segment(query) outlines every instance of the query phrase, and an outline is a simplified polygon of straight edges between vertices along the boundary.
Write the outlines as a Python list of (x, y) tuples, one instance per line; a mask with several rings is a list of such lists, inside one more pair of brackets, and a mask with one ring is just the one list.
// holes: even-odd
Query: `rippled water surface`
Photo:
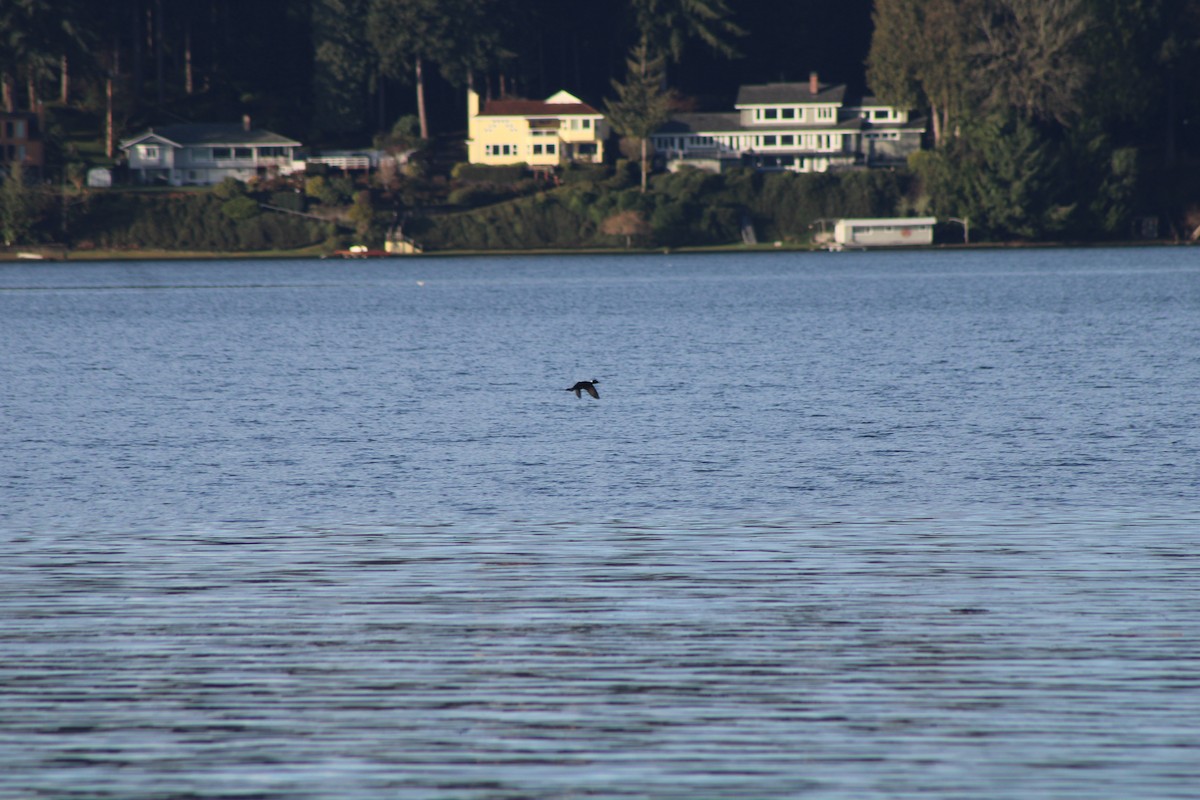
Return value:
[[(1200, 798), (1200, 250), (1112, 250), (326, 261), (0, 265), (0, 797), (27, 798), (922, 798)], [(600, 401), (562, 390), (598, 377)]]

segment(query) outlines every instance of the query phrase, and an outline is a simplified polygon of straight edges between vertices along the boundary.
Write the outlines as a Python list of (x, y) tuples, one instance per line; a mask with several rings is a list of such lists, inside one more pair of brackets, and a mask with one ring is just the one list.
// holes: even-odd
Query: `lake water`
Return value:
[[(1196, 248), (812, 254), (0, 265), (0, 798), (287, 798), (492, 800), (498, 798), (1200, 798), (1200, 252)], [(597, 377), (601, 400), (563, 390)]]

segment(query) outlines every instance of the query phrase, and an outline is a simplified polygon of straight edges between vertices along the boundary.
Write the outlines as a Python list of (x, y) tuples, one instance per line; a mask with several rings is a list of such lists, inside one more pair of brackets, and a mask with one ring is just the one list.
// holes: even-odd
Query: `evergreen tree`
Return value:
[(312, 27), (314, 58), (312, 82), (314, 98), (314, 126), (318, 132), (343, 133), (359, 131), (365, 127), (367, 116), (366, 90), (370, 67), (365, 50), (361, 43), (361, 22), (367, 10), (367, 0), (312, 0)]
[(4, 111), (15, 111), (19, 86), (24, 83), (28, 108), (36, 111), (41, 95), (41, 85), (44, 80), (52, 77), (62, 69), (67, 57), (76, 57), (85, 52), (85, 40), (80, 23), (81, 13), (75, 0), (4, 0), (0, 5), (0, 87)]
[(1084, 37), (1094, 26), (1082, 0), (990, 0), (989, 12), (981, 16), (982, 40), (977, 48), (976, 83), (989, 87), (986, 95), (987, 107), (998, 110), (1012, 108), (1032, 119), (1053, 120), (1065, 124), (1075, 118), (1081, 109), (1081, 93), (1087, 82), (1090, 68), (1082, 57)]
[(382, 75), (412, 82), (415, 86), (421, 139), (428, 139), (430, 129), (426, 104), (425, 70), (431, 64), (436, 65), (445, 78), (457, 85), (471, 82), (475, 73), (482, 71), (506, 54), (500, 46), (498, 27), (493, 22), (499, 10), (496, 0), (369, 0), (368, 33)]
[(983, 0), (877, 0), (874, 14), (875, 30), (868, 58), (867, 80), (874, 92), (887, 103), (903, 108), (929, 107), (935, 143), (940, 146), (945, 142), (953, 121), (974, 105), (972, 95), (976, 82), (972, 69), (972, 49), (979, 41), (980, 32), (977, 24)]
[(689, 38), (698, 39), (716, 52), (728, 58), (736, 57), (739, 53), (732, 42), (746, 33), (731, 18), (732, 14), (725, 0), (632, 0), (636, 26), (641, 38), (656, 52), (666, 54), (676, 63), (681, 61), (685, 44)]
[(648, 43), (644, 38), (633, 50), (627, 62), (627, 76), (624, 83), (612, 82), (618, 99), (607, 104), (607, 114), (610, 123), (619, 134), (640, 140), (641, 162), (641, 192), (646, 192), (649, 169), (648, 152), (649, 137), (668, 120), (672, 101), (671, 93), (664, 88), (664, 70), (665, 60), (663, 56), (651, 57)]

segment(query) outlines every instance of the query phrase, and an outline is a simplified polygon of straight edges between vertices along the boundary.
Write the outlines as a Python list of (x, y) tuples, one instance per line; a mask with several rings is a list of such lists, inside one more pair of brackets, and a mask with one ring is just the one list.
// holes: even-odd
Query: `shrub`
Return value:
[(304, 212), (306, 208), (305, 195), (296, 191), (279, 191), (271, 194), (269, 202), (274, 206), (291, 211)]
[(491, 165), (464, 163), (455, 164), (451, 174), (453, 180), (463, 183), (479, 183), (502, 184), (514, 183), (525, 177), (528, 172), (528, 167), (525, 163), (510, 165)]
[(246, 194), (246, 189), (245, 184), (233, 177), (227, 177), (218, 184), (213, 187), (211, 191), (217, 197), (223, 200), (228, 200)]
[(222, 213), (227, 217), (238, 222), (246, 220), (258, 215), (260, 211), (258, 203), (253, 199), (247, 196), (240, 196), (228, 200), (222, 204), (221, 209)]

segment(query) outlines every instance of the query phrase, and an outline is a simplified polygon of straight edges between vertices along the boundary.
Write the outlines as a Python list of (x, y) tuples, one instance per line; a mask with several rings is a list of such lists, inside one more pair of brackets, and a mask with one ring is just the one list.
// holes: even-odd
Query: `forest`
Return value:
[[(672, 0), (278, 0), (5, 0), (0, 6), (0, 104), (6, 111), (33, 110), (49, 116), (47, 180), (66, 186), (84, 165), (107, 163), (121, 138), (154, 123), (242, 119), (317, 146), (364, 146), (413, 119), (412, 135), (426, 142), (461, 140), (465, 130), (465, 87), (472, 86), (485, 94), (542, 97), (564, 88), (602, 109), (617, 97), (631, 52), (640, 46), (663, 60), (663, 82), (676, 109), (728, 109), (739, 84), (802, 79), (812, 72), (928, 116), (930, 145), (910, 163), (900, 210), (970, 218), (981, 239), (1134, 239), (1145, 217), (1160, 223), (1159, 237), (1187, 239), (1200, 225), (1200, 0)], [(413, 205), (419, 186), (403, 192), (370, 187), (375, 204)], [(16, 190), (0, 190), (0, 221), (13, 239)]]

